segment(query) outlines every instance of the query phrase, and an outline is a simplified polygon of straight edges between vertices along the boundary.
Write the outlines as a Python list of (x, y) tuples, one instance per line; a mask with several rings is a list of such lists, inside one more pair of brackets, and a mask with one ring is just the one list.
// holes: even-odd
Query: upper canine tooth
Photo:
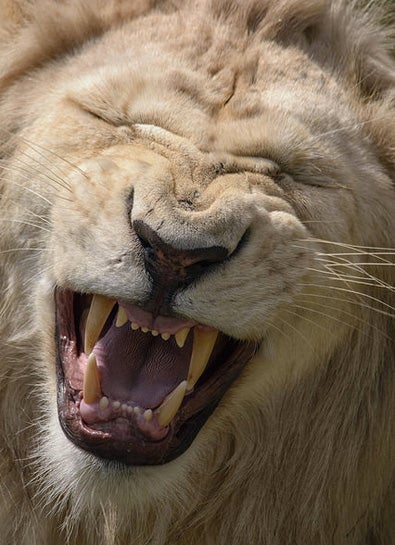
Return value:
[(158, 424), (164, 427), (168, 425), (173, 419), (180, 407), (184, 398), (187, 386), (187, 381), (183, 380), (170, 394), (168, 394), (161, 405), (156, 411)]
[(181, 348), (184, 346), (185, 342), (190, 330), (190, 328), (184, 328), (175, 333), (175, 338), (177, 345)]
[(192, 351), (188, 376), (187, 386), (188, 390), (192, 389), (204, 371), (206, 367), (218, 336), (218, 331), (204, 331), (196, 327), (195, 326), (194, 331), (193, 347)]
[(85, 353), (89, 355), (93, 349), (108, 317), (116, 303), (115, 301), (102, 295), (94, 295), (91, 304), (86, 323), (84, 349)]
[(86, 323), (89, 312), (89, 309), (87, 308), (85, 309), (84, 309), (81, 315), (81, 320), (80, 320), (82, 328), (85, 330), (86, 326)]
[(120, 306), (119, 307), (116, 320), (116, 327), (121, 327), (126, 323), (128, 322), (128, 317), (126, 312), (124, 308)]
[(83, 398), (86, 404), (91, 404), (99, 400), (102, 396), (99, 372), (97, 366), (96, 358), (93, 352), (89, 357), (87, 362), (83, 380)]

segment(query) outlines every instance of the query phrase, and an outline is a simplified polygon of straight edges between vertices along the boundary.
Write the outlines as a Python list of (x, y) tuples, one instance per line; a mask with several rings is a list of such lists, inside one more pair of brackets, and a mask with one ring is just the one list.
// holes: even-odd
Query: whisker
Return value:
[[(378, 262), (351, 262), (347, 265), (354, 266), (377, 266), (375, 267), (382, 266), (389, 266), (394, 267), (395, 263), (390, 262), (384, 259), (380, 259), (382, 260)], [(332, 263), (333, 266), (345, 266), (345, 264), (333, 262)]]
[(32, 276), (25, 282), (22, 284), (26, 287), (29, 287), (30, 285), (35, 283), (36, 280), (40, 278), (43, 274), (54, 269), (54, 267), (52, 264), (47, 267), (39, 270), (37, 273)]
[[(19, 148), (19, 153), (35, 162), (37, 164), (45, 168), (53, 174), (56, 178), (62, 179), (67, 174), (59, 168), (57, 164), (55, 164), (56, 168), (57, 166), (58, 173), (54, 171), (46, 165), (40, 162), (37, 158), (23, 150)], [(49, 158), (47, 157), (41, 152), (37, 148), (33, 148), (33, 146), (28, 144), (25, 142), (40, 158), (45, 160), (46, 162), (50, 163), (51, 167), (53, 166), (53, 163), (51, 163)], [(67, 184), (67, 182), (64, 183)]]
[[(38, 174), (40, 178), (44, 177), (46, 179), (52, 182), (62, 189), (66, 189), (71, 192), (70, 186), (64, 180), (60, 178), (55, 174), (53, 175), (56, 177), (49, 176), (47, 172), (44, 172), (37, 167), (25, 162), (18, 158), (16, 163), (16, 167), (20, 169), (21, 171), (29, 174), (34, 173)], [(36, 164), (40, 165), (53, 174), (50, 169), (48, 169), (45, 165), (41, 165), (36, 160)]]
[(32, 210), (20, 205), (20, 203), (12, 200), (9, 201), (9, 202), (17, 206), (19, 206), (27, 213), (35, 217), (44, 223), (48, 224), (46, 225), (51, 225), (51, 223), (48, 219), (48, 218), (42, 215), (37, 213)]
[[(37, 160), (34, 156), (29, 154), (22, 150), (19, 152), (25, 157), (32, 160), (37, 166), (45, 168), (49, 172), (56, 178), (54, 179), (48, 176), (47, 177), (55, 181), (56, 180), (62, 183), (62, 187), (70, 190), (70, 184), (62, 178), (67, 174), (59, 170), (60, 174), (59, 174), (46, 165)], [(28, 168), (32, 168), (31, 163), (27, 163), (19, 158), (21, 157), (17, 157), (17, 162), (19, 162), (23, 165), (27, 166)], [(49, 162), (49, 159), (45, 157), (37, 151), (35, 150), (37, 154), (46, 161)], [(35, 167), (35, 170), (43, 174), (39, 169)], [(52, 168), (52, 162), (51, 165)]]
[(346, 126), (337, 128), (326, 132), (320, 133), (318, 135), (314, 135), (314, 140), (318, 142), (321, 137), (346, 131), (356, 130), (363, 126), (373, 122), (373, 121), (377, 121), (389, 119), (389, 114), (384, 116), (380, 116), (364, 121), (357, 121), (351, 125)]
[[(300, 285), (308, 287), (314, 287), (327, 289), (339, 291), (353, 294), (357, 296), (361, 296), (374, 301), (388, 308), (393, 311), (395, 311), (395, 308), (381, 300), (374, 297), (365, 293), (349, 289), (336, 286), (326, 285), (311, 283), (303, 283), (303, 281)], [(376, 311), (389, 316), (395, 316), (391, 313), (386, 312), (379, 309), (375, 309)]]
[(349, 256), (356, 255), (360, 256), (363, 255), (368, 255), (373, 257), (379, 260), (379, 263), (365, 262), (360, 262), (358, 261), (350, 262), (350, 264), (361, 265), (381, 265), (381, 263), (388, 264), (394, 267), (395, 263), (391, 262), (387, 260), (382, 257), (383, 255), (390, 256), (395, 254), (391, 253), (360, 253), (360, 252), (352, 254), (346, 253), (321, 253), (317, 252), (317, 255), (325, 257), (343, 258), (345, 261), (345, 256)]
[(299, 239), (300, 242), (318, 242), (324, 244), (332, 245), (337, 246), (344, 247), (348, 249), (355, 249), (356, 251), (361, 250), (380, 250), (392, 252), (395, 252), (394, 248), (383, 247), (354, 245), (347, 243), (345, 243), (323, 239), (312, 237), (303, 239)]
[(17, 223), (29, 226), (42, 230), (46, 232), (51, 233), (51, 230), (47, 229), (41, 225), (38, 225), (34, 223), (25, 221), (24, 220), (8, 219), (0, 219), (1, 222), (8, 223)]
[(395, 291), (395, 287), (388, 285), (390, 284), (382, 283), (378, 278), (376, 282), (370, 282), (362, 281), (360, 276), (334, 274), (333, 271), (326, 271), (309, 267), (306, 269), (318, 273), (321, 275), (327, 275), (325, 276), (334, 279), (332, 280), (343, 282), (348, 281), (352, 281), (353, 284), (357, 284), (387, 289), (391, 291)]
[[(84, 177), (88, 179), (88, 177), (84, 171), (79, 167), (67, 159), (66, 159), (55, 152), (36, 143), (31, 141), (24, 136), (18, 135), (18, 139), (23, 142), (32, 149), (38, 153), (40, 153), (36, 150), (41, 150), (41, 151), (49, 154), (55, 157), (69, 166), (73, 169), (81, 173)], [(7, 137), (10, 134), (4, 129), (0, 129), (7, 133)]]
[(279, 333), (286, 338), (287, 338), (286, 332), (285, 332), (280, 328), (274, 324), (273, 323), (272, 321), (268, 320), (267, 319), (267, 324), (269, 328), (273, 328), (274, 329)]
[[(310, 340), (303, 335), (301, 331), (292, 325), (286, 320), (277, 316), (275, 319), (280, 321), (284, 324), (286, 328), (289, 328), (293, 330), (306, 344), (311, 350), (313, 354), (316, 354), (316, 348), (311, 344)], [(291, 312), (291, 311), (284, 309), (287, 313), (292, 314), (299, 317), (299, 315)]]
[(44, 248), (36, 247), (28, 248), (24, 248), (20, 247), (22, 248), (9, 248), (5, 250), (0, 250), (0, 254), (4, 254), (18, 252), (48, 252), (49, 250), (43, 247)]
[[(317, 321), (311, 320), (305, 316), (297, 312), (294, 312), (288, 309), (284, 309), (287, 313), (297, 317), (304, 320), (309, 323), (314, 325), (316, 327), (327, 333), (327, 329), (323, 326), (317, 323)], [(293, 307), (295, 306), (302, 309), (303, 307), (296, 305), (292, 305)], [(308, 309), (303, 309), (306, 310), (310, 310)]]
[(316, 223), (323, 224), (328, 224), (333, 225), (331, 224), (341, 223), (340, 221), (330, 220), (304, 220), (300, 222), (304, 225)]
[[(346, 285), (349, 289), (353, 290), (353, 286), (351, 285), (350, 284), (348, 280), (344, 279), (342, 279), (338, 272), (331, 269), (330, 269), (332, 276), (333, 274), (332, 278), (336, 279)], [(325, 264), (325, 268), (329, 268), (327, 264)], [(361, 270), (360, 272), (362, 272)], [(358, 271), (358, 268), (357, 269)]]
[(335, 267), (340, 267), (338, 266), (346, 267), (355, 271), (360, 272), (364, 276), (374, 281), (374, 282), (379, 281), (384, 285), (386, 285), (385, 281), (381, 281), (374, 276), (365, 269), (361, 267), (359, 263), (350, 262), (350, 261), (344, 258), (337, 258), (342, 262), (329, 260), (326, 258), (321, 258), (315, 257), (316, 261), (319, 261), (325, 263), (326, 268), (330, 268), (334, 273), (337, 272), (332, 269)]
[(343, 298), (339, 297), (335, 297), (332, 295), (327, 295), (308, 292), (303, 292), (303, 297), (310, 297), (322, 299), (328, 299), (331, 301), (337, 301), (350, 304), (359, 306), (361, 308), (368, 310), (372, 310), (372, 311), (381, 313), (381, 311), (377, 308), (355, 299)]
[[(328, 304), (320, 303), (316, 301), (304, 301), (309, 305), (313, 305), (318, 306), (325, 309), (333, 310), (340, 313), (353, 319), (351, 320), (357, 321), (364, 325), (365, 325), (374, 329), (388, 339), (388, 335), (378, 328), (365, 320), (364, 320), (358, 316), (339, 307), (328, 306)], [(310, 306), (307, 307), (303, 306), (301, 308), (307, 310), (311, 310), (312, 312), (316, 312), (315, 310), (310, 308)], [(326, 318), (335, 319), (331, 315), (323, 314)], [(335, 300), (338, 300), (344, 302), (344, 300), (339, 298)], [(358, 330), (362, 332), (360, 333), (367, 334), (362, 330)], [(307, 298), (308, 297), (313, 294), (307, 294)]]
[(358, 251), (354, 252), (341, 252), (335, 253), (317, 252), (317, 255), (330, 256), (334, 257), (339, 256), (343, 257), (345, 256), (366, 255), (376, 256), (385, 255), (395, 255), (395, 252), (391, 251), (384, 252), (367, 252)]
[[(23, 190), (31, 193), (40, 198), (52, 206), (53, 202), (48, 199), (41, 194), (35, 191), (31, 188), (25, 185), (18, 183), (13, 180), (11, 185), (18, 187)], [(62, 200), (69, 202), (73, 202), (73, 200), (68, 198), (63, 195), (59, 194), (59, 188), (52, 186), (57, 193), (56, 198)], [(23, 175), (22, 171), (18, 173), (18, 177), (31, 183), (31, 177), (24, 174)], [(0, 169), (10, 171), (13, 173), (15, 172), (12, 168), (5, 167), (0, 164)]]
[[(15, 186), (30, 192), (36, 196), (40, 198), (46, 202), (50, 205), (54, 204), (48, 199), (39, 193), (28, 187), (14, 181), (11, 183)], [(4, 170), (8, 170), (9, 171), (14, 172), (13, 169), (8, 168), (1, 165), (1, 162), (0, 164), (0, 168)], [(22, 179), (26, 179), (27, 181), (31, 181), (31, 178), (26, 176), (21, 176)]]

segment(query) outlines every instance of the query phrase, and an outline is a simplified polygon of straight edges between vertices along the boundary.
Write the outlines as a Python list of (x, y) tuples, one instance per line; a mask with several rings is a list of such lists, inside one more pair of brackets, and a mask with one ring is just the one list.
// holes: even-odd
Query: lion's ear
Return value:
[(349, 81), (350, 86), (369, 99), (382, 95), (394, 85), (395, 81), (391, 56), (395, 51), (390, 51), (394, 46), (390, 24), (390, 15), (382, 8), (371, 2), (365, 8), (355, 9), (355, 2), (349, 2), (345, 0), (332, 0), (320, 21), (306, 30), (305, 34), (309, 42), (308, 46), (310, 55), (329, 68), (335, 74)]
[[(28, 70), (49, 60), (66, 54), (86, 41), (100, 34), (115, 25), (142, 15), (149, 11), (156, 0), (140, 0), (135, 2), (131, 0), (55, 0), (0, 0), (0, 88)], [(1, 50), (2, 44), (7, 50), (7, 56), (1, 56)]]
[[(368, 98), (381, 94), (394, 85), (393, 62), (390, 57), (390, 48), (394, 48), (393, 35), (393, 15), (389, 12), (391, 8), (383, 2), (377, 3), (370, 2), (357, 8), (357, 1), (341, 0), (268, 0), (264, 1), (244, 0), (249, 9), (244, 8), (243, 13), (248, 13), (249, 18), (247, 22), (253, 24), (263, 40), (275, 40), (285, 45), (301, 47), (311, 56), (334, 73), (346, 80)], [(241, 0), (227, 0), (232, 5), (240, 6)]]

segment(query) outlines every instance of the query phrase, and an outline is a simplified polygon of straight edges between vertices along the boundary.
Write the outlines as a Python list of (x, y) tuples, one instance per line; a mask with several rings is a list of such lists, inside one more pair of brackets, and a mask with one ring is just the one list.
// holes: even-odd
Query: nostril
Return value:
[(159, 275), (178, 278), (180, 283), (187, 284), (200, 275), (214, 264), (222, 262), (228, 257), (228, 250), (222, 246), (200, 247), (201, 248), (183, 249), (175, 248), (160, 238), (156, 231), (141, 220), (134, 220), (133, 227), (139, 240), (144, 253), (145, 264), (148, 271), (152, 276), (158, 277)]

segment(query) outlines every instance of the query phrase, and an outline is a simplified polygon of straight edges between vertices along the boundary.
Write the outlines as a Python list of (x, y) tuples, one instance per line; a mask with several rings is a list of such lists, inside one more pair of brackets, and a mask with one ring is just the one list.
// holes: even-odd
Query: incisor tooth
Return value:
[(171, 334), (166, 332), (161, 334), (161, 338), (166, 341), (169, 340), (171, 335), (169, 335)]
[(146, 421), (148, 421), (152, 420), (153, 416), (153, 413), (151, 409), (146, 409), (143, 415), (143, 416)]
[(131, 329), (134, 330), (138, 330), (140, 326), (139, 325), (138, 323), (134, 322), (132, 322), (131, 325)]
[(100, 399), (102, 395), (101, 390), (100, 378), (95, 355), (92, 352), (89, 357), (87, 362), (83, 380), (83, 398), (86, 404), (90, 404), (94, 403)]
[(104, 396), (100, 399), (99, 404), (99, 405), (101, 409), (105, 409), (109, 407), (109, 399), (105, 396)]
[(193, 346), (189, 370), (187, 386), (188, 390), (192, 389), (202, 374), (206, 367), (218, 336), (218, 331), (204, 331), (195, 327), (194, 330), (194, 335)]
[(124, 308), (120, 306), (118, 310), (116, 321), (116, 327), (121, 327), (128, 322), (128, 317), (126, 312)]
[(84, 350), (87, 355), (91, 353), (104, 326), (104, 325), (116, 302), (102, 295), (94, 295), (91, 304), (86, 323), (85, 334), (85, 339)]
[(184, 328), (180, 330), (175, 334), (175, 338), (177, 345), (180, 347), (178, 348), (183, 348), (185, 342), (190, 330), (190, 328)]
[(173, 419), (180, 407), (184, 398), (187, 386), (187, 381), (182, 381), (171, 393), (167, 395), (163, 402), (156, 412), (157, 416), (157, 420), (160, 425), (164, 427), (168, 425)]

